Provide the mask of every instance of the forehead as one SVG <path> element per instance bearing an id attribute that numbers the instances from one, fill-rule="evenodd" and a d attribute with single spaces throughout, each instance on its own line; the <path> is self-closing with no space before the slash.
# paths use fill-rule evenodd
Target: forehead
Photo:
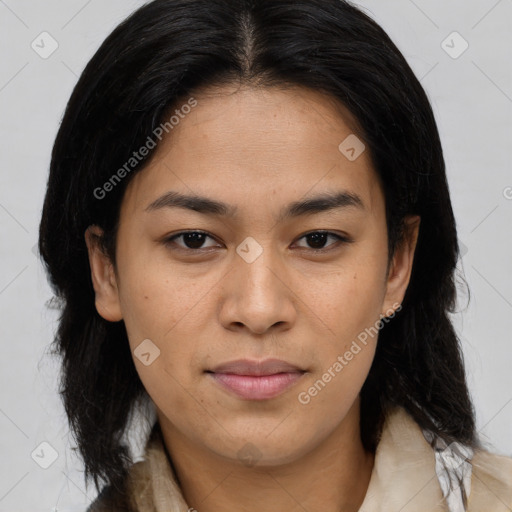
<path id="1" fill-rule="evenodd" d="M 333 190 L 344 190 L 361 196 L 370 211 L 381 192 L 377 176 L 373 168 L 369 153 L 364 147 L 356 120 L 345 107 L 331 97 L 301 87 L 275 88 L 257 88 L 226 86 L 203 90 L 193 96 L 198 105 L 174 118 L 178 121 L 157 146 L 150 164 L 130 181 L 125 198 L 134 209 L 143 209 L 159 195 L 171 190 L 215 198 L 228 198 L 229 202 L 240 206 L 261 205 L 271 208 L 274 203 L 288 202 L 307 195 Z M 347 144 L 355 148 L 355 159 L 346 157 Z M 179 101 L 170 114 L 180 109 Z"/>

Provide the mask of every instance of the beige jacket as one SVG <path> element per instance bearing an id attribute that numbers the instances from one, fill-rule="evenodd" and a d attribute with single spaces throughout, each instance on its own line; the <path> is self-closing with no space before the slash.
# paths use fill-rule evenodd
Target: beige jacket
<path id="1" fill-rule="evenodd" d="M 402 408 L 397 408 L 385 421 L 382 436 L 375 455 L 375 462 L 366 496 L 359 512 L 458 512 L 463 510 L 454 495 L 449 498 L 450 506 L 443 496 L 440 477 L 436 471 L 436 458 L 433 449 L 414 420 Z M 166 455 L 160 431 L 154 428 L 147 443 L 144 459 L 131 467 L 125 495 L 113 492 L 110 488 L 105 489 L 86 512 L 185 512 L 194 510 L 186 502 L 177 483 L 171 466 Z M 464 467 L 469 470 L 466 480 L 471 485 L 467 512 L 512 512 L 512 459 L 478 450 L 474 455 L 470 464 L 466 463 Z"/>

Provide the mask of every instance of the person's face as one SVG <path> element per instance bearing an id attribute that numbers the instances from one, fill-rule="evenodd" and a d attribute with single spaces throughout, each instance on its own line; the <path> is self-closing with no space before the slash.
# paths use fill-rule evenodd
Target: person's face
<path id="1" fill-rule="evenodd" d="M 411 238 L 396 253 L 389 274 L 384 196 L 367 150 L 358 155 L 337 146 L 355 131 L 348 111 L 343 117 L 329 98 L 305 89 L 227 89 L 196 96 L 198 103 L 160 144 L 150 165 L 131 179 L 122 202 L 116 250 L 116 272 L 87 234 L 97 310 L 110 321 L 124 320 L 138 374 L 159 412 L 159 418 L 194 443 L 230 459 L 238 459 L 250 443 L 256 446 L 260 463 L 277 464 L 294 460 L 316 447 L 339 427 L 355 404 L 374 357 L 377 336 L 360 334 L 374 332 L 381 315 L 390 315 L 403 298 L 409 280 L 418 222 L 413 227 Z M 272 357 L 291 364 L 295 369 L 273 366 L 265 372 L 274 376 L 234 375 L 234 368 L 214 371 L 218 366 L 235 360 L 264 361 Z M 226 210 L 182 199 L 179 206 L 169 204 L 170 192 L 224 204 Z"/>

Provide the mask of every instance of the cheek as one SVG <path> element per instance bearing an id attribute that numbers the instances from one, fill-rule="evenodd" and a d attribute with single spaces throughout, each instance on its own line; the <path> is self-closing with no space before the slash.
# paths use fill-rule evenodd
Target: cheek
<path id="1" fill-rule="evenodd" d="M 152 255 L 142 253 L 118 263 L 123 272 L 123 279 L 120 291 L 120 299 L 123 316 L 128 334 L 134 341 L 140 337 L 161 340 L 168 338 L 174 330 L 179 330 L 182 322 L 187 322 L 197 314 L 196 307 L 208 285 L 209 280 L 192 280 L 165 261 L 159 261 Z"/>
<path id="2" fill-rule="evenodd" d="M 324 277 L 321 283 L 317 280 L 308 283 L 309 287 L 305 288 L 304 292 L 311 299 L 315 309 L 324 324 L 329 325 L 337 338 L 346 341 L 355 336 L 364 328 L 374 324 L 379 318 L 386 291 L 384 277 L 384 271 L 379 263 L 368 264 L 363 261 L 358 264 L 351 265 L 342 271 Z"/>
<path id="3" fill-rule="evenodd" d="M 173 406 L 185 410 L 190 405 L 183 390 L 193 384 L 190 380 L 197 378 L 196 374 L 190 372 L 190 368 L 199 366 L 198 354 L 204 353 L 204 346 L 201 353 L 201 337 L 206 331 L 208 317 L 205 313 L 209 296 L 204 293 L 213 287 L 218 279 L 208 277 L 194 280 L 170 267 L 166 262 L 161 263 L 150 257 L 121 262 L 124 273 L 120 296 L 122 311 L 133 359 L 140 377 L 147 391 L 157 404 L 160 395 L 163 403 L 172 399 L 168 391 L 173 388 L 172 398 Z M 148 367 L 137 356 L 144 340 L 150 340 L 149 349 L 159 355 Z M 150 266 L 146 261 L 153 261 Z"/>
<path id="4" fill-rule="evenodd" d="M 361 290 L 354 286 L 346 288 L 343 294 L 331 299 L 329 309 L 323 309 L 331 315 L 325 319 L 331 327 L 331 335 L 320 341 L 322 345 L 321 358 L 322 365 L 320 378 L 324 382 L 328 382 L 331 389 L 357 389 L 362 385 L 373 360 L 378 334 L 378 323 L 381 305 L 380 293 L 375 293 L 375 297 L 368 299 L 361 295 Z"/>
<path id="5" fill-rule="evenodd" d="M 341 415 L 357 396 L 367 376 L 373 360 L 377 341 L 380 316 L 385 295 L 384 268 L 382 261 L 371 261 L 361 257 L 345 269 L 325 280 L 323 287 L 318 288 L 318 310 L 321 314 L 322 323 L 329 326 L 329 332 L 317 340 L 321 368 L 308 383 L 314 387 L 302 390 L 306 392 L 305 400 L 311 399 L 316 402 L 314 406 L 321 408 L 337 402 L 337 410 Z"/>
<path id="6" fill-rule="evenodd" d="M 189 370 L 196 356 L 197 348 L 193 342 L 198 336 L 196 323 L 200 309 L 192 307 L 197 303 L 196 294 L 203 295 L 192 285 L 180 287 L 179 280 L 172 281 L 155 269 L 141 266 L 142 272 L 132 273 L 133 280 L 125 280 L 121 295 L 123 315 L 130 347 L 135 366 L 144 387 L 156 405 L 167 412 L 179 410 L 181 415 L 197 414 L 196 407 L 185 390 L 191 386 Z M 144 361 L 144 354 L 151 354 Z"/>

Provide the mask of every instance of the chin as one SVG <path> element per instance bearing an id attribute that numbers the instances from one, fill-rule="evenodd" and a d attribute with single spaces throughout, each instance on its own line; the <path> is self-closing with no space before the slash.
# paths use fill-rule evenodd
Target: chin
<path id="1" fill-rule="evenodd" d="M 247 430 L 241 430 L 238 435 L 230 430 L 227 430 L 234 435 L 227 439 L 222 449 L 218 443 L 210 448 L 220 456 L 239 462 L 246 467 L 274 467 L 289 464 L 307 454 L 316 444 L 313 436 L 309 439 L 303 437 L 299 438 L 289 429 L 284 429 L 278 433 L 276 429 L 276 425 L 274 421 L 272 426 L 265 425 L 265 428 L 248 434 Z"/>

